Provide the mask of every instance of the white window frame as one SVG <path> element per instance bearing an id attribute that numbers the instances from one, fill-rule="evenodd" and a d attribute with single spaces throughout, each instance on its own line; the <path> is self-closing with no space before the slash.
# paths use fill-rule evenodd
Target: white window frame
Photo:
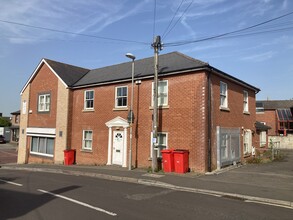
<path id="1" fill-rule="evenodd" d="M 47 94 L 40 94 L 38 97 L 38 112 L 48 112 L 50 111 L 51 99 L 51 94 L 49 93 L 45 93 Z M 50 99 L 47 99 L 48 98 Z"/>
<path id="2" fill-rule="evenodd" d="M 248 92 L 244 90 L 243 93 L 243 112 L 245 113 L 249 113 L 249 96 Z"/>
<path id="3" fill-rule="evenodd" d="M 52 157 L 54 156 L 55 138 L 42 136 L 32 136 L 31 139 L 30 150 L 30 154 L 39 155 L 41 156 Z M 45 139 L 45 144 L 44 148 L 45 148 L 47 152 L 48 143 L 48 139 L 54 140 L 53 141 L 53 150 L 52 148 L 53 153 L 51 154 L 39 152 L 40 150 L 40 145 L 39 147 L 40 139 L 40 138 Z M 37 151 L 32 151 L 33 143 L 33 139 L 36 138 L 37 138 Z"/>
<path id="4" fill-rule="evenodd" d="M 92 150 L 93 140 L 93 131 L 91 130 L 83 130 L 82 146 L 82 150 L 86 150 L 90 151 Z M 91 139 L 86 139 L 86 132 L 90 132 L 91 134 Z M 86 142 L 89 142 L 90 143 L 90 147 L 85 147 L 87 146 Z"/>
<path id="5" fill-rule="evenodd" d="M 265 131 L 261 131 L 259 136 L 260 140 L 260 147 L 265 147 L 267 143 L 267 132 Z"/>
<path id="6" fill-rule="evenodd" d="M 161 80 L 159 81 L 158 82 L 158 106 L 164 107 L 168 106 L 168 89 L 169 91 L 168 86 L 169 88 L 168 84 L 168 80 Z M 153 108 L 154 104 L 154 82 L 152 82 L 152 94 L 151 105 Z M 160 84 L 164 84 L 162 83 L 166 83 L 166 91 L 161 93 L 159 92 L 160 90 L 160 86 L 163 86 Z M 164 103 L 160 103 L 160 101 L 162 98 L 163 97 L 164 99 Z"/>
<path id="7" fill-rule="evenodd" d="M 163 144 L 158 143 L 158 146 L 156 151 L 157 153 L 157 157 L 160 158 L 162 157 L 161 150 L 166 149 L 168 149 L 168 133 L 166 132 L 159 132 L 157 133 L 158 137 L 161 135 L 165 135 L 166 137 L 166 142 L 167 143 Z M 151 133 L 151 139 L 150 154 L 150 158 L 152 158 L 152 154 L 153 138 L 153 133 Z M 160 138 L 157 139 L 160 140 Z"/>
<path id="8" fill-rule="evenodd" d="M 225 83 L 221 81 L 220 82 L 220 108 L 222 108 L 227 109 L 228 107 L 228 87 L 227 83 Z M 225 90 L 223 91 L 222 87 L 223 88 L 224 86 Z M 222 100 L 223 99 L 225 100 Z"/>
<path id="9" fill-rule="evenodd" d="M 226 134 L 222 134 L 220 146 L 220 152 L 221 158 L 226 160 L 228 157 L 229 142 L 228 139 L 229 139 L 229 135 Z"/>
<path id="10" fill-rule="evenodd" d="M 115 108 L 126 108 L 128 105 L 128 86 L 117 86 L 119 87 L 115 87 Z M 126 94 L 125 96 L 121 95 L 123 96 L 118 96 L 118 89 L 124 89 L 122 88 L 126 88 Z M 121 98 L 126 98 L 126 104 L 124 105 L 118 105 L 119 102 L 117 101 Z"/>
<path id="11" fill-rule="evenodd" d="M 244 154 L 248 154 L 252 152 L 252 131 L 250 129 L 246 129 L 244 130 L 243 139 L 243 150 Z"/>
<path id="12" fill-rule="evenodd" d="M 94 108 L 94 99 L 95 95 L 94 90 L 86 90 L 84 93 L 84 110 L 93 110 Z M 87 98 L 87 94 L 89 93 L 93 93 L 92 98 Z M 87 107 L 89 102 L 90 104 L 92 101 L 92 107 Z"/>

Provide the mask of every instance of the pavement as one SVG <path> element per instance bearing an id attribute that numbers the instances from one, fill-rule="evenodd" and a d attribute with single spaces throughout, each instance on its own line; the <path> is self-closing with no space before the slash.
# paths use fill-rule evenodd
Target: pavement
<path id="1" fill-rule="evenodd" d="M 236 165 L 217 171 L 211 173 L 201 174 L 191 172 L 186 174 L 168 173 L 161 172 L 155 173 L 148 173 L 147 170 L 139 169 L 128 170 L 119 166 L 89 166 L 73 165 L 67 166 L 63 165 L 41 164 L 19 164 L 13 163 L 1 165 L 1 170 L 24 170 L 34 172 L 43 172 L 58 173 L 66 175 L 86 176 L 103 179 L 160 187 L 165 188 L 192 193 L 208 194 L 212 196 L 223 197 L 230 199 L 242 200 L 246 202 L 251 202 L 284 207 L 285 208 L 293 209 L 293 150 L 284 150 L 285 157 L 283 160 L 264 164 L 258 164 Z"/>

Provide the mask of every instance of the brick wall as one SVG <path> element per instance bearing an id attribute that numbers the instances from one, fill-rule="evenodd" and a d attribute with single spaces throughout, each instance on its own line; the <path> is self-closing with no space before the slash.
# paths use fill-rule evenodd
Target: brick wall
<path id="1" fill-rule="evenodd" d="M 43 64 L 33 80 L 30 85 L 31 89 L 30 90 L 30 96 L 29 109 L 31 112 L 29 115 L 28 123 L 28 127 L 38 127 L 55 128 L 56 126 L 57 95 L 58 87 L 58 78 L 51 71 L 48 66 Z M 51 104 L 49 113 L 38 113 L 38 96 L 43 93 L 51 93 Z"/>
<path id="2" fill-rule="evenodd" d="M 30 85 L 28 85 L 21 95 L 21 100 L 20 125 L 19 123 L 20 129 L 19 136 L 18 153 L 17 162 L 18 164 L 22 164 L 27 163 L 27 140 L 26 131 L 28 120 L 28 114 L 30 95 Z"/>
<path id="3" fill-rule="evenodd" d="M 212 143 L 213 147 L 212 151 L 213 159 L 212 158 L 213 163 L 212 165 L 214 170 L 216 168 L 216 164 L 217 150 L 216 126 L 231 128 L 240 128 L 243 133 L 243 129 L 250 129 L 252 132 L 256 130 L 254 125 L 255 121 L 255 91 L 246 88 L 232 81 L 225 79 L 221 78 L 216 75 L 212 75 L 211 80 L 213 85 L 212 88 L 212 122 L 213 120 L 212 129 Z M 220 82 L 221 81 L 227 84 L 228 92 L 228 106 L 229 110 L 220 110 Z M 248 92 L 248 100 L 249 114 L 243 112 L 243 99 L 244 101 L 243 92 L 244 90 Z M 243 155 L 243 135 L 240 136 L 241 155 Z M 254 146 L 257 140 L 253 135 L 252 144 Z"/>
<path id="4" fill-rule="evenodd" d="M 168 106 L 159 110 L 159 132 L 168 132 L 168 147 L 176 149 L 188 149 L 190 152 L 190 166 L 193 170 L 197 169 L 202 171 L 206 169 L 205 161 L 206 155 L 205 145 L 206 141 L 206 137 L 205 133 L 206 129 L 205 105 L 206 101 L 205 73 L 199 73 L 195 74 L 190 74 L 165 77 L 159 78 L 162 80 L 168 80 L 169 95 Z M 115 110 L 115 86 L 128 86 L 129 102 L 131 85 L 129 82 L 120 84 L 103 86 L 92 88 L 95 92 L 94 111 L 83 111 L 84 99 L 84 91 L 89 89 L 82 89 L 74 90 L 73 97 L 72 122 L 72 134 L 71 147 L 77 150 L 77 163 L 84 164 L 106 164 L 107 160 L 108 140 L 108 129 L 105 124 L 107 122 L 118 116 L 127 119 L 128 110 Z M 147 167 L 151 165 L 149 158 L 150 154 L 152 123 L 152 110 L 151 106 L 152 80 L 143 80 L 140 85 L 135 85 L 134 92 L 134 106 L 135 122 L 133 125 L 133 164 L 139 167 Z M 85 152 L 81 150 L 82 142 L 82 130 L 93 130 L 93 148 L 92 152 Z"/>
<path id="5" fill-rule="evenodd" d="M 57 102 L 56 119 L 56 136 L 55 141 L 54 158 L 54 162 L 57 164 L 62 164 L 64 161 L 64 154 L 63 152 L 67 147 L 68 123 L 69 117 L 68 113 L 69 111 L 70 91 L 59 79 L 58 84 Z"/>
<path id="6" fill-rule="evenodd" d="M 127 120 L 129 108 L 121 109 L 115 109 L 115 86 L 128 86 L 128 108 L 131 100 L 131 82 L 99 86 L 83 89 L 67 90 L 47 66 L 43 64 L 30 86 L 30 93 L 29 108 L 32 112 L 28 119 L 28 127 L 43 127 L 56 128 L 55 155 L 53 159 L 34 156 L 30 156 L 30 161 L 53 162 L 61 163 L 63 158 L 63 149 L 67 148 L 76 149 L 76 163 L 81 164 L 103 165 L 107 163 L 108 149 L 108 128 L 105 123 L 119 116 Z M 169 76 L 161 76 L 159 80 L 168 80 L 168 106 L 159 109 L 159 127 L 158 132 L 166 132 L 168 136 L 168 148 L 189 150 L 189 167 L 194 171 L 205 172 L 207 168 L 208 124 L 208 87 L 207 74 L 203 72 L 192 73 Z M 255 91 L 245 89 L 249 94 L 249 114 L 243 114 L 243 87 L 229 80 L 224 80 L 217 76 L 212 74 L 211 102 L 212 122 L 212 168 L 216 170 L 217 154 L 216 126 L 235 127 L 254 130 L 255 114 Z M 151 106 L 152 84 L 153 79 L 144 79 L 140 85 L 134 85 L 134 109 L 135 121 L 133 125 L 133 150 L 132 163 L 137 167 L 146 167 L 151 166 L 150 156 L 152 124 L 152 116 L 153 110 Z M 43 92 L 51 92 L 51 108 L 49 113 L 42 114 L 37 112 L 38 95 Z M 228 84 L 228 102 L 229 111 L 220 110 L 220 80 Z M 92 151 L 82 151 L 82 130 L 93 130 L 93 144 Z M 84 111 L 84 94 L 85 90 L 94 90 L 94 111 Z M 126 144 L 129 146 L 129 130 Z M 59 131 L 62 131 L 62 137 L 59 137 Z M 114 130 L 123 128 L 112 128 Z M 29 146 L 29 139 L 26 144 Z"/>
<path id="7" fill-rule="evenodd" d="M 268 135 L 271 136 L 276 135 L 277 133 L 276 127 L 277 121 L 275 110 L 265 110 L 265 111 L 261 113 L 257 113 L 256 116 L 256 120 L 260 122 L 265 122 L 267 126 L 270 126 L 271 128 L 270 130 L 269 128 Z"/>

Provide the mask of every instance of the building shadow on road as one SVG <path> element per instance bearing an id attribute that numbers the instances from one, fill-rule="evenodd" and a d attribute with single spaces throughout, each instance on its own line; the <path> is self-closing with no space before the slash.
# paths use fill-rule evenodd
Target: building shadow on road
<path id="1" fill-rule="evenodd" d="M 1 197 L 0 214 L 0 219 L 10 219 L 19 218 L 34 210 L 36 210 L 42 206 L 57 198 L 52 195 L 46 194 L 36 191 L 31 193 L 23 192 L 24 188 L 20 187 L 14 188 L 16 190 L 11 190 L 11 186 L 4 182 L 0 182 L 0 193 Z M 61 194 L 65 192 L 80 188 L 80 186 L 70 186 L 62 188 L 49 192 L 56 194 Z M 37 211 L 33 214 L 35 217 L 35 219 L 43 219 L 45 216 L 41 216 L 41 212 Z M 9 180 L 8 179 L 5 181 L 12 181 L 11 179 Z M 3 185 L 7 184 L 7 187 Z"/>

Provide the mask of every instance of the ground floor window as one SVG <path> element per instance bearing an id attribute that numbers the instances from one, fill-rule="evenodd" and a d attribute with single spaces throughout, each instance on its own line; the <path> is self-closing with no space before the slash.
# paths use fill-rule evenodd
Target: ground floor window
<path id="1" fill-rule="evenodd" d="M 168 134 L 165 132 L 158 132 L 157 135 L 157 142 L 158 144 L 156 152 L 157 150 L 157 158 L 162 157 L 161 150 L 163 150 L 167 148 Z M 151 154 L 150 155 L 152 159 L 152 141 L 151 143 L 151 151 L 150 149 Z M 153 142 L 153 133 L 151 133 L 151 139 Z"/>
<path id="2" fill-rule="evenodd" d="M 244 142 L 244 154 L 248 154 L 251 153 L 252 149 L 252 134 L 251 130 L 247 129 L 248 130 L 244 130 L 244 138 L 243 136 Z"/>
<path id="3" fill-rule="evenodd" d="M 44 137 L 32 137 L 31 146 L 31 153 L 33 154 L 37 154 L 46 156 L 53 157 L 54 153 L 54 138 Z"/>
<path id="4" fill-rule="evenodd" d="M 240 143 L 240 128 L 227 128 L 217 126 L 217 168 L 220 169 L 220 168 L 234 163 L 235 162 L 239 162 L 241 158 Z"/>
<path id="5" fill-rule="evenodd" d="M 260 147 L 265 147 L 266 145 L 267 140 L 266 135 L 266 131 L 261 131 L 260 134 Z"/>
<path id="6" fill-rule="evenodd" d="M 83 138 L 82 149 L 85 150 L 92 150 L 93 135 L 93 131 L 91 130 L 83 130 Z"/>

